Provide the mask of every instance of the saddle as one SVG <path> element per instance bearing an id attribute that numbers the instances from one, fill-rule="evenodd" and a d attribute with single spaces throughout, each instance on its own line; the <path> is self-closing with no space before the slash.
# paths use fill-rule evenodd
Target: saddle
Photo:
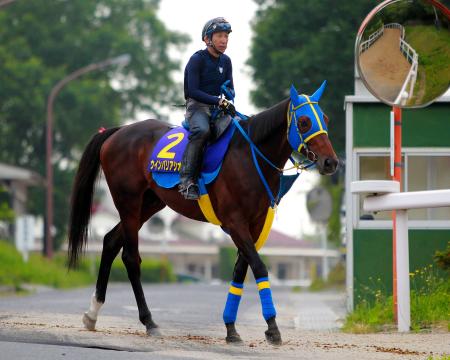
<path id="1" fill-rule="evenodd" d="M 232 121 L 232 117 L 230 115 L 221 113 L 212 113 L 212 120 L 210 124 L 210 130 L 211 134 L 209 139 L 209 143 L 212 143 L 218 140 L 220 136 L 221 136 L 228 127 Z M 182 123 L 182 125 L 185 129 L 189 131 L 189 124 L 186 118 Z"/>
<path id="2" fill-rule="evenodd" d="M 180 180 L 179 172 L 181 168 L 181 163 L 184 151 L 188 142 L 189 131 L 187 122 L 183 121 L 183 126 L 174 127 L 161 137 L 154 149 L 149 159 L 148 169 L 157 185 L 164 188 L 171 188 L 179 184 Z M 216 119 L 211 129 L 212 135 L 205 149 L 199 182 L 200 187 L 210 183 L 216 178 L 220 170 L 223 159 L 226 153 L 231 139 L 235 130 L 235 125 L 231 125 L 232 121 L 231 117 L 227 115 Z"/>

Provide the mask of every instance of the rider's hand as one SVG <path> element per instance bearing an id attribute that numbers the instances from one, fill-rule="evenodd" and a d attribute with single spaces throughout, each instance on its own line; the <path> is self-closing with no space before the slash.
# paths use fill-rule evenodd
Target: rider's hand
<path id="1" fill-rule="evenodd" d="M 233 104 L 234 103 L 232 103 L 226 99 L 221 99 L 219 102 L 219 108 L 220 108 L 231 115 L 234 116 L 236 115 L 236 110 Z"/>

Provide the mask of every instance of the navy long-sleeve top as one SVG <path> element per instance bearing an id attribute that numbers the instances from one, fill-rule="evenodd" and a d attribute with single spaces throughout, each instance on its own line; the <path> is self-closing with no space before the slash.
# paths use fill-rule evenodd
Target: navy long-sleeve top
<path id="1" fill-rule="evenodd" d="M 186 66 L 184 74 L 184 91 L 185 99 L 191 98 L 202 103 L 213 105 L 218 105 L 221 85 L 226 81 L 231 80 L 228 86 L 234 90 L 232 74 L 232 65 L 231 60 L 227 55 L 223 54 L 216 58 L 209 54 L 208 50 L 204 49 L 196 52 L 191 57 Z"/>

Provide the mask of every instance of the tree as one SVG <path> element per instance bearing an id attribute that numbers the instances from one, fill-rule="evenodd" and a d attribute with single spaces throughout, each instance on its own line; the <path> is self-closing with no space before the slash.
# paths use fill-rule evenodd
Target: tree
<path id="1" fill-rule="evenodd" d="M 169 57 L 169 48 L 181 46 L 188 39 L 185 35 L 168 30 L 156 16 L 159 0 L 99 0 L 95 1 L 73 0 L 36 0 L 32 1 L 18 1 L 0 11 L 0 161 L 27 167 L 45 176 L 45 135 L 46 101 L 53 86 L 68 74 L 84 66 L 126 53 L 132 56 L 131 64 L 119 71 L 113 67 L 88 74 L 68 84 L 57 97 L 55 104 L 54 160 L 55 165 L 55 222 L 60 240 L 64 234 L 71 184 L 79 157 L 89 139 L 100 126 L 110 127 L 133 117 L 138 109 L 156 112 L 160 106 L 177 100 L 182 92 L 181 87 L 172 80 L 171 73 L 180 67 L 179 62 Z M 32 212 L 40 214 L 44 213 L 43 189 L 36 191 L 31 206 Z"/>
<path id="2" fill-rule="evenodd" d="M 15 217 L 15 213 L 14 212 L 11 208 L 8 202 L 9 198 L 9 196 L 6 191 L 2 185 L 0 185 L 0 221 L 11 222 L 13 221 Z"/>
<path id="3" fill-rule="evenodd" d="M 354 74 L 354 45 L 356 34 L 361 22 L 377 2 L 373 0 L 355 1 L 341 1 L 325 0 L 321 1 L 309 0 L 300 1 L 292 0 L 254 0 L 260 5 L 253 26 L 254 35 L 251 46 L 251 54 L 248 63 L 252 67 L 255 89 L 250 96 L 257 107 L 267 107 L 288 96 L 289 86 L 293 83 L 301 93 L 311 94 L 318 88 L 324 79 L 328 79 L 328 87 L 321 101 L 321 107 L 330 119 L 330 136 L 337 152 L 342 154 L 345 149 L 345 135 L 344 96 L 353 94 Z"/>

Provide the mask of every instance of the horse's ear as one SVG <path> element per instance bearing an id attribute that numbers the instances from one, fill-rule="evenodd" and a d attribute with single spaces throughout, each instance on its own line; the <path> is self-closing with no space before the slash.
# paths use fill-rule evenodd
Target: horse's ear
<path id="1" fill-rule="evenodd" d="M 325 79 L 322 84 L 319 88 L 310 98 L 314 101 L 319 102 L 320 99 L 327 84 L 327 82 Z"/>
<path id="2" fill-rule="evenodd" d="M 297 90 L 296 89 L 293 84 L 292 86 L 291 84 L 290 93 L 290 98 L 292 103 L 294 107 L 298 106 L 300 103 L 300 101 Z"/>

